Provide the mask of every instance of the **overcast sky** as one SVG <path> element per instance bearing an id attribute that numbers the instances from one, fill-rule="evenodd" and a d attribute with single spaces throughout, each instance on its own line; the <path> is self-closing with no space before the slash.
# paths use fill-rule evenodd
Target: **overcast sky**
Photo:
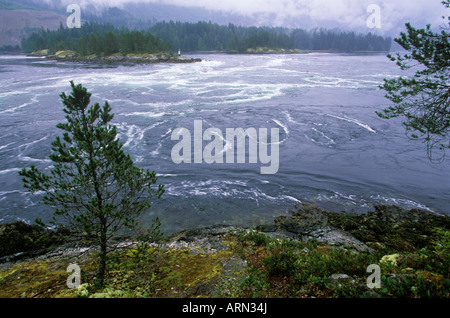
<path id="1" fill-rule="evenodd" d="M 88 4 L 97 4 L 101 6 L 115 6 L 122 7 L 126 3 L 146 2 L 171 4 L 189 7 L 201 7 L 206 9 L 254 17 L 277 26 L 282 26 L 287 22 L 290 26 L 297 21 L 300 27 L 302 20 L 321 26 L 336 26 L 353 29 L 367 27 L 367 20 L 372 13 L 368 11 L 369 5 L 374 4 L 380 8 L 380 18 L 382 30 L 392 30 L 404 26 L 404 22 L 412 22 L 417 27 L 422 27 L 429 23 L 435 26 L 443 24 L 442 15 L 448 15 L 449 9 L 445 9 L 440 0 L 308 0 L 107 0 L 60 0 L 66 3 L 78 3 L 84 6 Z M 46 0 L 52 2 L 59 0 Z"/>

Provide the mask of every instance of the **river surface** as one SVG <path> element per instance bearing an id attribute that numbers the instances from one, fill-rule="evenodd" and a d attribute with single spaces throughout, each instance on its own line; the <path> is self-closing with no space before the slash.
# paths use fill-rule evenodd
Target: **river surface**
<path id="1" fill-rule="evenodd" d="M 156 171 L 166 190 L 161 200 L 154 201 L 152 207 L 144 217 L 144 223 L 149 224 L 157 216 L 162 220 L 164 231 L 171 232 L 187 228 L 217 224 L 253 225 L 272 221 L 274 217 L 285 214 L 297 204 L 313 203 L 330 210 L 363 212 L 372 210 L 374 204 L 394 204 L 409 208 L 421 208 L 445 214 L 450 213 L 450 172 L 447 160 L 440 164 L 433 164 L 428 160 L 424 143 L 409 140 L 399 120 L 382 120 L 374 112 L 390 105 L 379 86 L 384 79 L 401 75 L 401 70 L 383 54 L 366 54 L 362 55 L 313 53 L 296 55 L 250 55 L 196 54 L 203 62 L 191 64 L 163 64 L 128 66 L 116 66 L 64 63 L 22 56 L 0 56 L 0 223 L 22 220 L 33 221 L 37 216 L 47 222 L 53 211 L 39 203 L 39 198 L 26 192 L 17 171 L 32 164 L 43 170 L 50 168 L 50 144 L 60 132 L 55 125 L 65 120 L 59 93 L 70 92 L 70 80 L 82 84 L 93 94 L 91 102 L 109 102 L 115 115 L 113 122 L 118 128 L 120 139 L 138 166 Z M 194 136 L 194 121 L 202 122 L 202 132 L 214 127 L 216 134 L 231 129 L 267 128 L 269 136 L 272 128 L 278 128 L 279 142 L 265 144 L 270 149 L 279 148 L 277 173 L 261 175 L 261 167 L 268 166 L 253 152 L 255 163 L 249 163 L 252 152 L 247 148 L 245 163 L 231 162 L 195 163 L 192 145 L 192 163 L 174 163 L 172 149 L 180 142 L 171 136 L 175 129 L 184 128 Z M 258 145 L 264 144 L 259 134 Z M 210 141 L 203 141 L 205 150 Z"/>

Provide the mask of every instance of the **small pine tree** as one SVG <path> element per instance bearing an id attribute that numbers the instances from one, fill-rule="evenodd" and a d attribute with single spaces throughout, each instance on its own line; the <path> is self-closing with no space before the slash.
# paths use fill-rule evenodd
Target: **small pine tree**
<path id="1" fill-rule="evenodd" d="M 156 173 L 136 167 L 131 158 L 122 149 L 122 143 L 118 141 L 116 126 L 109 124 L 114 117 L 107 101 L 102 108 L 98 103 L 89 106 L 91 94 L 81 84 L 76 85 L 71 81 L 72 93 L 68 97 L 64 92 L 61 96 L 67 121 L 56 126 L 64 132 L 62 138 L 58 135 L 52 143 L 52 153 L 50 157 L 54 164 L 49 174 L 42 173 L 33 165 L 20 171 L 19 175 L 23 177 L 24 186 L 33 193 L 44 192 L 43 203 L 54 208 L 54 223 L 59 217 L 76 232 L 88 234 L 100 247 L 100 259 L 96 281 L 102 286 L 105 278 L 109 240 L 120 230 L 126 228 L 136 228 L 137 219 L 150 205 L 149 199 L 160 196 L 164 193 L 164 186 L 153 187 L 157 182 Z"/>
<path id="2" fill-rule="evenodd" d="M 434 32 L 429 24 L 425 29 L 417 29 L 406 23 L 407 33 L 402 32 L 400 38 L 395 39 L 409 54 L 393 56 L 387 55 L 392 61 L 396 61 L 403 71 L 418 66 L 419 68 L 413 77 L 403 77 L 387 80 L 380 87 L 387 92 L 386 97 L 392 101 L 395 105 L 376 113 L 382 118 L 406 117 L 403 123 L 407 131 L 411 133 L 411 137 L 415 139 L 423 138 L 426 143 L 429 159 L 434 160 L 432 152 L 436 145 L 444 151 L 450 147 L 448 139 L 450 130 L 450 39 L 448 31 L 450 24 L 450 17 L 442 17 L 449 21 L 447 26 L 442 28 L 440 33 Z M 450 0 L 442 2 L 445 7 L 450 8 Z"/>

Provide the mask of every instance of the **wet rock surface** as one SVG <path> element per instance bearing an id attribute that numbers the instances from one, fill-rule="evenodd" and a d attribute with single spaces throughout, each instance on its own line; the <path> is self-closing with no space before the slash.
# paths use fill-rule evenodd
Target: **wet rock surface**
<path id="1" fill-rule="evenodd" d="M 281 236 L 302 241 L 306 241 L 313 239 L 326 245 L 354 250 L 360 252 L 370 253 L 373 250 L 357 239 L 351 234 L 340 229 L 334 227 L 329 224 L 329 220 L 324 210 L 319 207 L 311 205 L 303 205 L 295 208 L 295 210 L 290 212 L 292 216 L 282 216 L 275 219 L 273 226 L 266 227 L 261 228 L 262 232 L 265 232 L 271 236 Z"/>
<path id="2" fill-rule="evenodd" d="M 324 212 L 328 219 L 329 224 L 350 234 L 370 247 L 379 250 L 411 251 L 422 248 L 428 245 L 436 228 L 446 230 L 450 229 L 450 217 L 447 215 L 440 215 L 425 210 L 417 209 L 408 210 L 397 206 L 379 205 L 374 207 L 374 210 L 364 214 L 334 213 L 328 212 Z"/>
<path id="3" fill-rule="evenodd" d="M 341 212 L 329 212 L 313 205 L 297 206 L 285 216 L 277 217 L 272 224 L 261 225 L 254 228 L 223 225 L 219 225 L 182 231 L 171 236 L 168 240 L 167 247 L 172 248 L 185 248 L 212 252 L 227 249 L 223 239 L 229 236 L 235 236 L 244 235 L 252 231 L 256 231 L 273 238 L 288 239 L 305 242 L 309 240 L 315 240 L 325 245 L 338 248 L 342 248 L 360 253 L 371 253 L 375 250 L 386 250 L 407 251 L 419 247 L 427 245 L 434 228 L 438 227 L 446 230 L 450 229 L 450 218 L 445 216 L 418 209 L 407 210 L 396 206 L 376 205 L 373 211 L 363 214 L 356 214 Z M 22 222 L 15 222 L 0 225 L 0 263 L 9 262 L 48 254 L 67 249 L 82 249 L 89 246 L 88 242 L 72 237 L 67 229 L 62 229 L 57 231 L 49 230 L 39 226 L 26 224 Z"/>
<path id="4" fill-rule="evenodd" d="M 377 206 L 367 214 L 333 213 L 312 205 L 302 205 L 275 219 L 272 223 L 253 227 L 218 225 L 181 231 L 161 242 L 145 241 L 131 237 L 117 237 L 110 243 L 116 260 L 112 262 L 108 288 L 100 290 L 93 289 L 89 282 L 96 273 L 96 258 L 98 247 L 85 238 L 74 237 L 66 230 L 53 231 L 41 226 L 18 222 L 0 225 L 0 240 L 5 253 L 14 253 L 0 257 L 0 294 L 4 297 L 222 297 L 387 297 L 429 297 L 433 295 L 448 297 L 448 267 L 448 239 L 449 217 L 420 210 L 407 210 L 390 206 Z M 66 286 L 67 264 L 77 264 L 83 268 L 84 287 L 73 291 Z M 368 287 L 367 264 L 377 264 L 385 270 L 384 289 L 373 290 Z M 437 237 L 436 230 L 443 235 Z"/>

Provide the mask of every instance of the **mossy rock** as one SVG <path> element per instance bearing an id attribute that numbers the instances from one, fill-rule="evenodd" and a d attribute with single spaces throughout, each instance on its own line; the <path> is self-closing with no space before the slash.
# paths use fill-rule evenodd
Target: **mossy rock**
<path id="1" fill-rule="evenodd" d="M 359 240 L 367 243 L 376 248 L 385 252 L 394 251 L 406 251 L 410 252 L 428 246 L 432 243 L 433 232 L 438 228 L 445 230 L 450 229 L 450 217 L 436 214 L 425 210 L 417 209 L 406 210 L 397 206 L 377 205 L 374 211 L 363 214 L 324 212 L 328 219 L 329 224 L 350 233 Z"/>
<path id="2" fill-rule="evenodd" d="M 35 51 L 29 54 L 31 56 L 46 56 L 50 54 L 49 49 L 45 49 L 41 50 Z"/>
<path id="3" fill-rule="evenodd" d="M 317 230 L 322 229 L 327 226 L 328 220 L 327 216 L 323 212 L 325 211 L 319 207 L 312 205 L 306 205 L 299 206 L 298 205 L 294 211 L 290 211 L 291 215 L 290 217 L 284 216 L 277 217 L 274 221 L 276 227 L 280 229 L 291 233 L 304 235 Z"/>
<path id="4" fill-rule="evenodd" d="M 31 225 L 21 221 L 17 221 L 10 223 L 0 225 L 0 257 L 7 256 L 23 252 L 35 251 L 47 248 L 53 245 L 62 244 L 67 240 L 67 230 L 52 231 L 37 225 Z"/>
<path id="5" fill-rule="evenodd" d="M 57 56 L 73 56 L 77 55 L 76 52 L 75 52 L 71 50 L 60 50 L 62 51 L 58 51 L 54 54 Z"/>

